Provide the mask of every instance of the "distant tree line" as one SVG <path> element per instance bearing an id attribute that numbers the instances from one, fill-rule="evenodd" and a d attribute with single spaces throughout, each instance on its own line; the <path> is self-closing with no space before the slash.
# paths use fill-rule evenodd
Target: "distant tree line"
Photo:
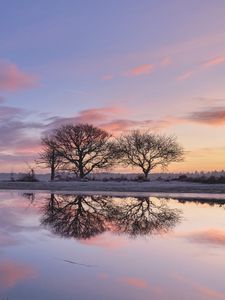
<path id="1" fill-rule="evenodd" d="M 224 184 L 225 182 L 225 176 L 223 175 L 217 176 L 217 177 L 213 175 L 209 176 L 204 175 L 193 177 L 189 176 L 185 174 L 183 174 L 178 177 L 173 178 L 172 181 L 192 182 L 197 183 L 214 184 Z"/>
<path id="2" fill-rule="evenodd" d="M 138 130 L 131 131 L 127 134 L 122 134 L 120 137 L 116 138 L 104 130 L 89 124 L 67 124 L 56 129 L 48 135 L 42 138 L 42 150 L 37 161 L 38 164 L 50 169 L 52 182 L 55 178 L 56 172 L 61 171 L 73 172 L 79 178 L 84 178 L 89 174 L 94 171 L 106 169 L 121 165 L 125 167 L 137 167 L 142 171 L 144 179 L 147 179 L 148 175 L 154 168 L 159 167 L 166 168 L 170 163 L 182 161 L 184 154 L 184 150 L 177 141 L 176 137 L 157 134 L 148 131 L 142 132 Z"/>

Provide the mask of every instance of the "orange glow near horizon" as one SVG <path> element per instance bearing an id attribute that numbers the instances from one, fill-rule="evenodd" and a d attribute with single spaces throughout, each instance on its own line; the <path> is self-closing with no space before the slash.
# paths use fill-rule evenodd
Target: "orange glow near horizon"
<path id="1" fill-rule="evenodd" d="M 215 171 L 220 171 L 225 170 L 225 148 L 222 147 L 218 148 L 203 148 L 188 150 L 185 147 L 185 154 L 183 162 L 172 163 L 164 170 L 160 168 L 156 168 L 151 171 L 154 173 L 163 173 L 161 172 L 172 173 L 194 172 L 196 171 L 200 172 L 202 171 L 206 172 Z M 28 170 L 28 166 L 32 166 L 38 173 L 48 173 L 49 171 L 44 168 L 40 168 L 35 162 L 35 157 L 36 159 L 41 150 L 40 146 L 35 147 L 37 148 L 31 149 L 27 148 L 28 152 L 24 153 L 29 155 L 28 156 L 29 159 L 12 163 L 8 162 L 6 165 L 6 161 L 1 167 L 1 172 L 23 172 Z M 137 168 L 117 166 L 107 170 L 102 170 L 102 172 L 107 172 L 130 173 L 141 173 L 141 170 Z M 22 149 L 20 153 L 23 153 Z"/>

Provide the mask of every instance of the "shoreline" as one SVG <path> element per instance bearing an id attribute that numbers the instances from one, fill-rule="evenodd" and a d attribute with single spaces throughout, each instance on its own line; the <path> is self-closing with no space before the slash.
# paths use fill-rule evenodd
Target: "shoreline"
<path id="1" fill-rule="evenodd" d="M 111 181 L 104 182 L 100 181 L 72 181 L 58 182 L 60 181 L 52 182 L 48 181 L 30 182 L 22 182 L 0 181 L 0 190 L 17 190 L 43 192 L 49 192 L 68 193 L 72 192 L 81 194 L 86 194 L 95 193 L 107 195 L 114 195 L 118 194 L 128 196 L 137 195 L 141 194 L 145 196 L 150 195 L 157 193 L 163 194 L 164 193 L 169 194 L 167 193 L 178 194 L 182 193 L 189 194 L 217 194 L 225 198 L 225 184 L 204 184 L 200 183 L 180 182 L 163 182 L 159 181 L 145 182 L 141 182 L 123 181 L 119 182 Z"/>

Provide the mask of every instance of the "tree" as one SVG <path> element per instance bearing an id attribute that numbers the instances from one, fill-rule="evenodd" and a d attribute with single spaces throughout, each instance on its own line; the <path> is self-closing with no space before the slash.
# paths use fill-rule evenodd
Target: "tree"
<path id="1" fill-rule="evenodd" d="M 118 138 L 117 149 L 120 159 L 120 161 L 123 165 L 128 166 L 139 167 L 144 174 L 144 178 L 147 179 L 149 172 L 153 169 L 158 166 L 165 168 L 172 162 L 177 162 L 183 160 L 183 156 L 184 152 L 182 147 L 179 145 L 174 136 L 169 136 L 161 135 L 149 132 L 140 133 L 137 129 L 128 134 L 122 136 Z"/>
<path id="2" fill-rule="evenodd" d="M 90 173 L 95 169 L 107 168 L 113 165 L 114 161 L 113 143 L 110 140 L 112 136 L 105 131 L 101 129 L 88 124 L 82 124 L 74 125 L 65 125 L 55 130 L 54 135 L 54 144 L 58 154 L 65 162 L 66 169 L 74 172 L 79 178 L 83 178 Z"/>
<path id="3" fill-rule="evenodd" d="M 59 154 L 56 148 L 55 142 L 53 137 L 44 137 L 42 140 L 42 144 L 43 148 L 41 154 L 40 152 L 39 157 L 36 161 L 37 164 L 39 165 L 43 165 L 45 169 L 46 168 L 50 168 L 51 172 L 51 181 L 54 181 L 55 177 L 55 173 L 56 171 L 62 163 L 62 158 Z"/>
<path id="4" fill-rule="evenodd" d="M 17 180 L 17 181 L 32 182 L 36 182 L 39 180 L 36 177 L 34 168 L 28 164 L 27 163 L 28 168 L 29 168 L 27 172 L 25 173 L 20 174 L 18 179 Z"/>

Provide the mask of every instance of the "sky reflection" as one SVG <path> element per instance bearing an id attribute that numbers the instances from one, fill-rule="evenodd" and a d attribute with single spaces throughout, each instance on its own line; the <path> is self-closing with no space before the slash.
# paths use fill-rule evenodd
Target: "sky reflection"
<path id="1" fill-rule="evenodd" d="M 38 194 L 29 196 L 15 193 L 1 193 L 0 210 L 0 298 L 17 299 L 95 299 L 182 299 L 225 299 L 224 277 L 225 273 L 224 243 L 225 213 L 223 203 L 207 204 L 207 200 L 180 201 L 176 199 L 138 198 L 115 198 L 95 196 L 59 195 Z"/>

